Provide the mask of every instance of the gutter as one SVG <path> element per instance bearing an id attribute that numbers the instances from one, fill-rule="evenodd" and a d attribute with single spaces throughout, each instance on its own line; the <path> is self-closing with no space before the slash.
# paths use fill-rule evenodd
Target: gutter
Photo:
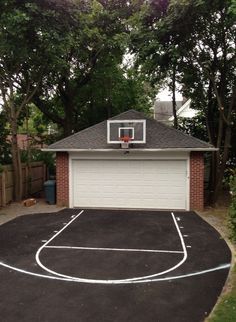
<path id="1" fill-rule="evenodd" d="M 126 150 L 128 151 L 143 152 L 189 152 L 193 151 L 206 152 L 212 152 L 220 150 L 218 148 L 210 147 L 208 148 L 176 148 L 156 149 L 139 149 L 135 148 L 121 149 L 123 148 L 115 149 L 74 149 L 76 148 L 68 149 L 61 149 L 63 148 L 55 149 L 45 148 L 41 149 L 41 151 L 46 152 L 118 152 Z"/>

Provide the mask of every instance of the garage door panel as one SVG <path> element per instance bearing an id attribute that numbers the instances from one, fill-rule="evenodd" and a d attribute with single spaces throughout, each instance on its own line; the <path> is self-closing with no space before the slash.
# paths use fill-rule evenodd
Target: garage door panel
<path id="1" fill-rule="evenodd" d="M 127 160 L 123 161 L 117 160 L 72 160 L 72 198 L 74 207 L 104 207 L 133 208 L 186 209 L 186 161 L 182 160 L 166 160 L 162 161 L 146 160 Z"/>

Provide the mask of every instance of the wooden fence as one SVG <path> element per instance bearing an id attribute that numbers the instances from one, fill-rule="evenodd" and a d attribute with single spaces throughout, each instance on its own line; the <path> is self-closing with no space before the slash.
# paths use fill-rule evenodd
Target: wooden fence
<path id="1" fill-rule="evenodd" d="M 42 162 L 32 162 L 29 168 L 29 166 L 25 164 L 22 164 L 23 186 L 23 199 L 29 196 L 43 191 L 43 184 L 46 179 L 46 165 Z M 13 169 L 11 165 L 4 165 L 3 168 L 3 172 L 0 173 L 0 207 L 2 207 L 14 200 L 14 176 Z"/>

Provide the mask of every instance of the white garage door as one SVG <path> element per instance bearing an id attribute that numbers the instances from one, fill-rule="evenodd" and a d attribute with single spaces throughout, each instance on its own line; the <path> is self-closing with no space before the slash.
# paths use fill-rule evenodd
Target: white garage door
<path id="1" fill-rule="evenodd" d="M 74 207 L 106 207 L 129 208 L 146 208 L 169 209 L 186 209 L 186 161 L 182 160 L 102 160 L 72 160 L 72 203 Z"/>

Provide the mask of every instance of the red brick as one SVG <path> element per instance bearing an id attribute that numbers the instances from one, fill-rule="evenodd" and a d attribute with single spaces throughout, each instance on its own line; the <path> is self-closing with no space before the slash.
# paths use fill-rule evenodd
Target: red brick
<path id="1" fill-rule="evenodd" d="M 191 152 L 190 157 L 190 209 L 193 210 L 203 210 L 204 206 L 204 164 L 203 153 L 201 152 Z"/>
<path id="2" fill-rule="evenodd" d="M 57 205 L 60 206 L 64 206 L 68 207 L 69 205 L 69 162 L 68 153 L 66 152 L 58 152 L 56 156 L 56 172 L 57 192 Z"/>

